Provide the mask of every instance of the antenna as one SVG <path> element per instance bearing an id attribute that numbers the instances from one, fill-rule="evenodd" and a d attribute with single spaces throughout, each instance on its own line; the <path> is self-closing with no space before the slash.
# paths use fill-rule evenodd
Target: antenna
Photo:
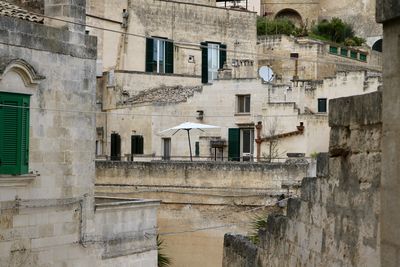
<path id="1" fill-rule="evenodd" d="M 273 71 L 270 67 L 266 66 L 262 66 L 259 70 L 259 75 L 263 80 L 265 82 L 269 82 L 273 79 L 274 75 Z"/>

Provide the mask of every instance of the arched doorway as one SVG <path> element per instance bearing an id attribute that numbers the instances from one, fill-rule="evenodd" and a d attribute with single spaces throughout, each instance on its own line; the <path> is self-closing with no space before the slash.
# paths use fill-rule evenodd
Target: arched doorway
<path id="1" fill-rule="evenodd" d="M 287 8 L 280 11 L 275 15 L 275 19 L 287 19 L 293 23 L 296 27 L 300 27 L 303 26 L 303 23 L 301 15 L 295 10 Z"/>

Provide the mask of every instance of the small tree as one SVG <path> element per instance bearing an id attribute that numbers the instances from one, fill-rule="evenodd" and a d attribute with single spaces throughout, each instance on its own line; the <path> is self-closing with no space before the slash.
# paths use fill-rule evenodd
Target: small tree
<path id="1" fill-rule="evenodd" d="M 272 160 L 277 158 L 280 156 L 279 147 L 278 149 L 279 139 L 277 138 L 277 134 L 278 122 L 277 118 L 272 119 L 274 120 L 269 121 L 269 123 L 264 125 L 266 125 L 266 130 L 267 136 L 265 137 L 268 145 L 268 153 L 263 153 L 264 159 L 265 157 L 268 162 L 272 162 Z"/>

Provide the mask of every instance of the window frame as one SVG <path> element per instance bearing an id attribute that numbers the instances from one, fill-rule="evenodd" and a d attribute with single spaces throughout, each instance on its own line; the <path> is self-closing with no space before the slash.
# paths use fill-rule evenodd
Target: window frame
<path id="1" fill-rule="evenodd" d="M 251 112 L 251 94 L 242 94 L 240 95 L 236 95 L 236 113 L 239 114 L 250 114 Z M 243 112 L 241 109 L 242 105 L 243 107 Z M 248 101 L 245 100 L 248 99 Z"/>
<path id="2" fill-rule="evenodd" d="M 173 41 L 167 38 L 153 36 L 155 37 L 147 38 L 146 39 L 145 66 L 145 72 L 161 74 L 174 74 L 174 45 Z M 153 58 L 156 51 L 156 59 Z"/>
<path id="3" fill-rule="evenodd" d="M 327 113 L 328 109 L 328 103 L 327 98 L 318 98 L 317 103 L 317 109 L 318 113 Z M 322 106 L 323 107 L 325 108 L 323 110 Z M 323 102 L 323 105 L 322 104 Z"/>

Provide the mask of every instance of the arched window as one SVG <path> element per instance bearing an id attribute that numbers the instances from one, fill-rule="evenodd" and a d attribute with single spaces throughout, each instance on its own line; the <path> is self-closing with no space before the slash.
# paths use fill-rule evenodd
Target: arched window
<path id="1" fill-rule="evenodd" d="M 39 80 L 44 78 L 36 73 L 33 67 L 23 60 L 13 60 L 7 64 L 0 65 L 0 174 L 11 175 L 19 175 L 28 173 L 29 157 L 29 147 L 30 107 L 31 95 L 35 94 Z"/>
<path id="2" fill-rule="evenodd" d="M 380 39 L 378 40 L 373 44 L 372 49 L 373 50 L 380 52 L 384 51 L 383 50 L 382 44 L 383 46 L 383 41 L 384 40 Z"/>

